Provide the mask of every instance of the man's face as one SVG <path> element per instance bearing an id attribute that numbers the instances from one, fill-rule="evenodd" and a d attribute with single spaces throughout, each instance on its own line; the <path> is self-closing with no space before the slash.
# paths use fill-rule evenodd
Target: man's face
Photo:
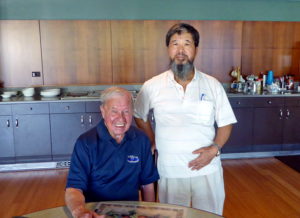
<path id="1" fill-rule="evenodd" d="M 183 33 L 181 34 L 174 34 L 170 39 L 170 44 L 169 42 L 168 50 L 169 56 L 172 62 L 174 61 L 177 65 L 180 64 L 186 64 L 189 62 L 193 63 L 195 57 L 197 52 L 197 49 L 194 44 L 194 41 L 191 34 L 189 33 Z"/>
<path id="2" fill-rule="evenodd" d="M 129 128 L 131 124 L 132 120 L 132 115 L 133 115 L 131 99 L 129 95 L 121 96 L 117 95 L 106 101 L 105 105 L 104 105 L 100 107 L 103 118 L 105 122 L 105 124 L 111 136 L 119 143 L 121 142 L 125 134 L 125 133 Z"/>

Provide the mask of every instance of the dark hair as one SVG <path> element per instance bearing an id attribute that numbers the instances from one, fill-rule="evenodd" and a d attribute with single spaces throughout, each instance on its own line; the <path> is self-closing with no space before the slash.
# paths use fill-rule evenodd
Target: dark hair
<path id="1" fill-rule="evenodd" d="M 171 37 L 175 34 L 189 33 L 192 35 L 195 47 L 198 47 L 199 43 L 199 37 L 200 39 L 199 33 L 194 27 L 188 24 L 184 23 L 179 23 L 172 26 L 167 33 L 166 38 L 166 45 L 169 46 L 170 40 Z"/>

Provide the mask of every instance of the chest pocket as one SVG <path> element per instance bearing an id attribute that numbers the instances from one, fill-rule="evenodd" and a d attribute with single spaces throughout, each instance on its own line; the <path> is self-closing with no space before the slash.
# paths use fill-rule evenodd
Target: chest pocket
<path id="1" fill-rule="evenodd" d="M 196 124 L 209 125 L 213 125 L 214 121 L 214 106 L 212 102 L 210 101 L 198 101 L 194 102 L 187 102 L 183 105 L 183 109 L 185 112 L 185 118 L 188 123 Z"/>

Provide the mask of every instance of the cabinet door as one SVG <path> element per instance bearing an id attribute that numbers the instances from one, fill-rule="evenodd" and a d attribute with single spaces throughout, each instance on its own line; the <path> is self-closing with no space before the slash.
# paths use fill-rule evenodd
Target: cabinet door
<path id="1" fill-rule="evenodd" d="M 41 40 L 43 55 L 43 64 L 45 85 L 87 84 L 108 84 L 112 83 L 111 48 L 111 40 L 110 21 L 94 20 L 40 20 Z"/>
<path id="2" fill-rule="evenodd" d="M 10 160 L 10 162 L 14 160 L 15 154 L 13 140 L 13 136 L 12 117 L 10 116 L 0 116 L 0 163 L 2 163 L 6 162 Z"/>
<path id="3" fill-rule="evenodd" d="M 281 150 L 282 146 L 282 135 L 283 121 L 282 123 L 283 117 L 283 109 L 280 107 L 271 107 L 267 108 L 254 108 L 254 133 L 253 138 L 254 142 L 253 149 L 255 151 L 272 151 Z"/>
<path id="4" fill-rule="evenodd" d="M 252 151 L 252 147 L 253 141 L 252 143 L 253 127 L 253 108 L 233 108 L 234 112 L 235 115 L 238 122 L 235 124 L 233 126 L 232 132 L 230 138 L 222 149 L 222 153 L 246 152 L 250 152 Z"/>
<path id="5" fill-rule="evenodd" d="M 21 160 L 25 159 L 31 160 L 36 159 L 51 160 L 51 145 L 49 115 L 47 114 L 31 114 L 27 115 L 14 115 L 14 137 L 16 158 Z"/>
<path id="6" fill-rule="evenodd" d="M 85 118 L 85 113 L 71 113 L 67 114 L 50 114 L 51 126 L 52 148 L 52 152 L 53 160 L 65 160 L 69 159 L 72 153 L 76 140 L 82 133 L 86 131 Z"/>
<path id="7" fill-rule="evenodd" d="M 101 113 L 99 112 L 95 112 L 97 113 L 87 113 L 86 116 L 85 122 L 86 126 L 86 130 L 88 130 L 95 126 L 99 123 L 102 118 Z"/>
<path id="8" fill-rule="evenodd" d="M 284 119 L 283 138 L 283 150 L 300 150 L 300 107 L 286 107 L 284 111 Z"/>
<path id="9" fill-rule="evenodd" d="M 1 65 L 0 70 L 0 78 L 4 83 L 4 87 L 22 87 L 36 85 L 43 85 L 42 65 L 41 60 L 40 34 L 39 27 L 39 21 L 35 20 L 0 20 L 0 61 Z M 39 72 L 41 73 L 40 77 L 32 77 L 32 72 Z"/>

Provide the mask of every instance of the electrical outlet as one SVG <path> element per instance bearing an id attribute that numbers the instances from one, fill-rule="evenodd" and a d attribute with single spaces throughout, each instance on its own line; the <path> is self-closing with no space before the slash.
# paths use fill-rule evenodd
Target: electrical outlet
<path id="1" fill-rule="evenodd" d="M 41 75 L 41 73 L 39 72 L 32 72 L 32 77 L 40 77 Z"/>

